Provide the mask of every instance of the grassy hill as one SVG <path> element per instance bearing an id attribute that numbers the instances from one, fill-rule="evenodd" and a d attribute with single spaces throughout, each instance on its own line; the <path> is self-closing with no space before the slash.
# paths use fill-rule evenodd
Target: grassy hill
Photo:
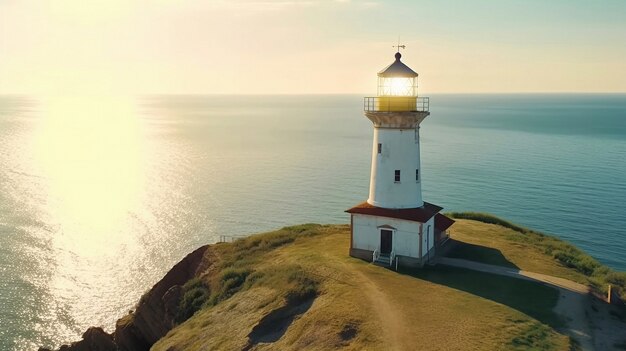
<path id="1" fill-rule="evenodd" d="M 560 295 L 556 289 L 532 282 L 455 268 L 430 267 L 417 271 L 397 273 L 348 256 L 349 227 L 340 225 L 328 226 L 308 224 L 257 235 L 231 243 L 214 245 L 213 266 L 204 275 L 185 284 L 180 311 L 180 321 L 184 320 L 151 348 L 156 351 L 223 349 L 301 349 L 322 350 L 340 348 L 359 350 L 366 349 L 489 350 L 568 350 L 577 349 L 577 343 L 559 332 L 564 322 L 553 310 Z M 472 220 L 460 220 L 454 227 L 454 238 L 463 242 L 452 255 L 495 264 L 506 265 L 562 277 L 584 283 L 592 282 L 595 277 L 563 264 L 554 252 L 548 252 L 533 239 L 519 238 L 521 231 L 496 224 L 489 224 Z M 539 241 L 567 245 L 556 239 L 543 236 Z"/>
<path id="2" fill-rule="evenodd" d="M 619 289 L 621 293 L 622 299 L 626 300 L 626 272 L 617 272 L 601 264 L 596 260 L 576 247 L 557 238 L 516 225 L 494 216 L 482 213 L 465 212 L 448 214 L 457 219 L 465 219 L 457 222 L 454 227 L 454 239 L 460 242 L 448 256 L 462 258 L 480 262 L 510 267 L 533 272 L 551 275 L 567 279 L 590 286 L 595 292 L 601 295 L 605 295 L 609 284 Z"/>

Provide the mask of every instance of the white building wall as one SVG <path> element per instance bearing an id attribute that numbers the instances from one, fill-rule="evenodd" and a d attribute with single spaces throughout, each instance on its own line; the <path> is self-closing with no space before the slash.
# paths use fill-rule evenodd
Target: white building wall
<path id="1" fill-rule="evenodd" d="M 421 190 L 421 179 L 419 135 L 419 129 L 402 129 L 374 128 L 370 189 L 368 203 L 378 207 L 399 209 L 404 208 L 414 208 L 423 206 Z M 401 182 L 395 182 L 395 170 L 401 170 Z M 416 180 L 416 169 L 420 170 L 419 180 Z M 381 143 L 381 153 L 378 153 L 378 143 Z"/>
<path id="2" fill-rule="evenodd" d="M 435 230 L 434 225 L 434 216 L 430 219 L 425 223 L 424 223 L 422 228 L 423 232 L 422 239 L 422 257 L 425 257 L 430 250 L 434 247 L 435 240 L 434 231 Z"/>
<path id="3" fill-rule="evenodd" d="M 353 226 L 353 248 L 371 251 L 378 249 L 380 245 L 380 226 L 387 225 L 395 228 L 392 240 L 392 248 L 397 255 L 419 258 L 419 235 L 420 223 L 418 222 L 382 217 L 358 214 L 353 214 L 352 224 Z"/>

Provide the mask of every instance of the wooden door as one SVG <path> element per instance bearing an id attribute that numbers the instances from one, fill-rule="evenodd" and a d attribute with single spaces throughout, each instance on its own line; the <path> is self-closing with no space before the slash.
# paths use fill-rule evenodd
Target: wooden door
<path id="1" fill-rule="evenodd" d="M 392 234 L 393 232 L 391 230 L 381 229 L 380 233 L 381 237 L 380 248 L 380 252 L 383 254 L 387 254 L 391 253 L 392 249 Z"/>

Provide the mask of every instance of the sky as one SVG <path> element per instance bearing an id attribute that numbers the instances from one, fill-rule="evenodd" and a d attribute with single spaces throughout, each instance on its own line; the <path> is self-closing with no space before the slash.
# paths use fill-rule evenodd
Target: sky
<path id="1" fill-rule="evenodd" d="M 81 93 L 134 94 L 172 93 L 177 94 L 242 94 L 375 93 L 377 72 L 393 61 L 394 47 L 399 39 L 407 47 L 402 52 L 404 62 L 420 74 L 419 87 L 421 93 L 550 92 L 626 92 L 626 0 L 593 1 L 575 0 L 412 1 L 326 0 L 295 1 L 281 0 L 97 0 L 0 0 L 0 94 L 77 94 Z"/>

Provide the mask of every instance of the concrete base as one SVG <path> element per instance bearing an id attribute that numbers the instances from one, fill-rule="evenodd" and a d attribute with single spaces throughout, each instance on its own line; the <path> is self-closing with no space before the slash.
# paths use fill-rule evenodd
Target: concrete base
<path id="1" fill-rule="evenodd" d="M 353 248 L 351 249 L 350 250 L 350 256 L 364 260 L 370 262 L 373 260 L 373 251 L 366 250 Z"/>
<path id="2" fill-rule="evenodd" d="M 398 258 L 398 265 L 399 267 L 412 268 L 419 268 L 423 267 L 424 263 L 423 260 L 416 258 L 405 256 L 397 256 Z"/>
<path id="3" fill-rule="evenodd" d="M 426 263 L 426 260 L 412 257 L 404 256 L 397 256 L 398 260 L 398 266 L 408 268 L 421 268 Z M 350 256 L 361 259 L 368 262 L 372 262 L 373 256 L 373 251 L 353 248 L 350 251 Z M 431 258 L 435 258 L 434 251 L 435 250 L 431 250 Z"/>

